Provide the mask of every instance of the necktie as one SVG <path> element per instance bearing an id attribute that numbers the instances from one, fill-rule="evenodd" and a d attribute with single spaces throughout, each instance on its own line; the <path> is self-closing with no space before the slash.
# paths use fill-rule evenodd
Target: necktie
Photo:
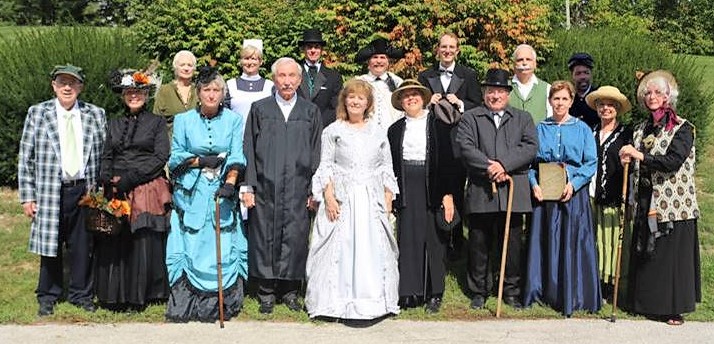
<path id="1" fill-rule="evenodd" d="M 62 157 L 62 163 L 64 171 L 70 176 L 74 176 L 78 174 L 80 167 L 79 157 L 77 150 L 76 135 L 73 120 L 74 114 L 70 112 L 65 114 L 65 123 L 66 127 L 64 140 L 65 140 L 63 156 Z"/>
<path id="2" fill-rule="evenodd" d="M 439 71 L 441 75 L 445 75 L 450 78 L 451 77 L 453 76 L 453 71 L 445 69 L 441 68 L 443 69 L 439 69 Z"/>
<path id="3" fill-rule="evenodd" d="M 314 83 L 315 77 L 317 73 L 317 67 L 313 65 L 309 65 L 311 66 L 308 66 L 308 83 L 310 90 L 310 94 L 312 95 L 314 91 Z"/>

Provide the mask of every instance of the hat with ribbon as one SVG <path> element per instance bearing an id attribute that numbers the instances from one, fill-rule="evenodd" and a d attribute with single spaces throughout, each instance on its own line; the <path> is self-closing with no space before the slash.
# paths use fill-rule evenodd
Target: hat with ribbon
<path id="1" fill-rule="evenodd" d="M 580 52 L 582 53 L 576 53 L 572 55 L 568 61 L 568 68 L 572 71 L 575 66 L 581 65 L 587 67 L 591 70 L 594 66 L 594 59 L 589 54 Z"/>
<path id="2" fill-rule="evenodd" d="M 401 102 L 403 93 L 408 90 L 415 90 L 419 91 L 423 101 L 425 105 L 429 103 L 431 99 L 432 94 L 430 90 L 425 87 L 418 81 L 414 79 L 407 79 L 393 92 L 391 96 L 391 100 L 392 106 L 396 109 L 400 111 L 404 111 Z"/>
<path id="3" fill-rule="evenodd" d="M 354 60 L 358 63 L 363 63 L 369 60 L 373 55 L 380 54 L 384 54 L 388 57 L 394 59 L 398 59 L 404 57 L 404 52 L 400 49 L 394 47 L 390 45 L 388 40 L 384 38 L 377 38 L 371 42 L 365 47 L 359 50 Z"/>
<path id="4" fill-rule="evenodd" d="M 608 99 L 614 101 L 618 104 L 617 110 L 617 114 L 620 115 L 626 113 L 630 111 L 632 107 L 630 102 L 626 96 L 620 92 L 618 88 L 611 86 L 603 86 L 587 95 L 585 99 L 587 104 L 590 108 L 595 109 L 598 101 L 604 99 Z"/>
<path id="5" fill-rule="evenodd" d="M 327 43 L 323 40 L 321 31 L 318 29 L 308 29 L 303 32 L 303 37 L 299 42 L 298 40 L 298 45 L 301 47 L 308 43 L 315 43 L 319 44 L 323 46 Z"/>
<path id="6" fill-rule="evenodd" d="M 78 80 L 83 83 L 85 78 L 82 68 L 69 64 L 63 65 L 56 65 L 50 74 L 51 78 L 54 80 L 58 75 L 63 74 L 70 75 Z"/>
<path id="7" fill-rule="evenodd" d="M 110 73 L 109 80 L 109 84 L 113 92 L 120 93 L 126 89 L 145 89 L 150 90 L 156 87 L 161 83 L 161 79 L 154 73 L 160 64 L 157 60 L 153 60 L 147 69 L 138 71 L 137 70 L 128 68 L 115 70 Z"/>
<path id="8" fill-rule="evenodd" d="M 481 86 L 490 86 L 503 87 L 509 89 L 507 90 L 512 90 L 511 80 L 511 76 L 509 72 L 503 69 L 493 68 L 487 71 L 485 80 L 481 81 Z"/>

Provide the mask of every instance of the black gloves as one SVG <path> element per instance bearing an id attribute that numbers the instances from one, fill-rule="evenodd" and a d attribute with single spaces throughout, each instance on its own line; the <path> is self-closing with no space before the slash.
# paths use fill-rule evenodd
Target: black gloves
<path id="1" fill-rule="evenodd" d="M 235 195 L 236 190 L 234 185 L 229 183 L 224 183 L 222 187 L 217 190 L 215 194 L 216 197 L 225 198 L 233 198 Z"/>
<path id="2" fill-rule="evenodd" d="M 210 168 L 216 168 L 220 167 L 223 163 L 225 159 L 216 155 L 209 155 L 207 156 L 199 157 L 198 166 L 201 168 L 207 167 Z"/>
<path id="3" fill-rule="evenodd" d="M 121 176 L 120 180 L 117 182 L 115 186 L 119 194 L 122 195 L 129 192 L 132 189 L 139 184 L 136 174 L 132 173 L 128 173 Z"/>

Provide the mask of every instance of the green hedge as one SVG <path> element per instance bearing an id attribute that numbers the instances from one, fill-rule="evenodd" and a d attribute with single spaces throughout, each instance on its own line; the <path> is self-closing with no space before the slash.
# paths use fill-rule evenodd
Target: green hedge
<path id="1" fill-rule="evenodd" d="M 148 61 L 138 53 L 136 41 L 124 31 L 117 29 L 82 27 L 47 27 L 34 29 L 23 28 L 10 37 L 4 35 L 0 40 L 0 64 L 3 68 L 3 76 L 0 80 L 0 115 L 0 156 L 6 157 L 0 160 L 0 185 L 17 186 L 17 155 L 24 121 L 28 108 L 32 105 L 54 97 L 50 83 L 49 73 L 55 65 L 69 63 L 82 67 L 86 73 L 85 89 L 79 98 L 105 108 L 110 115 L 119 112 L 123 107 L 119 99 L 105 85 L 110 70 L 122 67 L 141 67 Z"/>
<path id="2" fill-rule="evenodd" d="M 714 99 L 710 88 L 701 87 L 707 80 L 703 80 L 702 69 L 696 66 L 691 56 L 675 55 L 654 42 L 653 38 L 645 34 L 621 31 L 616 29 L 574 29 L 554 31 L 551 36 L 558 46 L 546 59 L 546 63 L 540 66 L 539 77 L 549 81 L 561 79 L 570 80 L 571 76 L 567 66 L 567 61 L 574 52 L 587 52 L 593 56 L 595 63 L 593 74 L 594 83 L 598 85 L 611 85 L 620 89 L 633 102 L 633 113 L 624 117 L 624 122 L 641 122 L 648 114 L 637 104 L 635 72 L 659 69 L 671 70 L 679 83 L 680 93 L 677 106 L 677 113 L 694 123 L 697 129 L 697 148 L 704 148 L 709 139 L 708 125 L 713 115 L 708 110 Z"/>

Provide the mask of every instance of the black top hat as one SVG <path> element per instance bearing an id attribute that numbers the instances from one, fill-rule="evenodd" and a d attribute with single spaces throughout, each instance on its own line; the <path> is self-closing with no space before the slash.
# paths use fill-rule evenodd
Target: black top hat
<path id="1" fill-rule="evenodd" d="M 384 38 L 378 38 L 369 43 L 367 46 L 359 50 L 354 60 L 358 63 L 363 63 L 370 59 L 373 55 L 378 54 L 384 54 L 393 59 L 398 59 L 404 57 L 404 52 L 400 49 L 394 47 L 390 45 L 388 41 Z"/>
<path id="2" fill-rule="evenodd" d="M 585 53 L 574 53 L 568 61 L 568 67 L 571 72 L 573 68 L 578 65 L 586 66 L 590 69 L 592 69 L 594 65 L 594 60 L 589 54 Z"/>
<path id="3" fill-rule="evenodd" d="M 318 29 L 308 29 L 303 32 L 303 38 L 298 43 L 298 44 L 301 48 L 303 46 L 307 43 L 315 43 L 319 44 L 323 46 L 327 43 L 323 40 L 321 31 Z"/>
<path id="4" fill-rule="evenodd" d="M 493 86 L 502 87 L 506 88 L 510 90 L 512 89 L 510 73 L 504 69 L 492 68 L 487 71 L 485 80 L 481 82 L 481 86 Z"/>

